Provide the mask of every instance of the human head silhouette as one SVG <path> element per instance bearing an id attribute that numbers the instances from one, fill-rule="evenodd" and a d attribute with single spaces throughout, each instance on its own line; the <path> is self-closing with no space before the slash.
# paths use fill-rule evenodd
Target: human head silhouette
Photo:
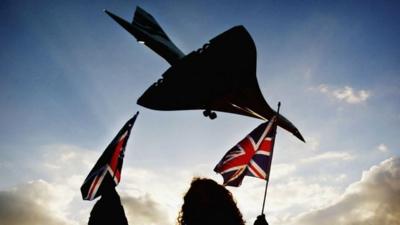
<path id="1" fill-rule="evenodd" d="M 184 197 L 184 201 L 178 219 L 178 224 L 181 225 L 244 225 L 242 215 L 237 207 L 230 191 L 223 186 L 210 179 L 204 178 L 194 178 L 189 189 Z"/>

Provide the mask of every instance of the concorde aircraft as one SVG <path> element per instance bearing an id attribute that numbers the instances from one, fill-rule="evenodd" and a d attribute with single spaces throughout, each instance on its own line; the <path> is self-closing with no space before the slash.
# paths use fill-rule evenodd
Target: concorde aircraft
<path id="1" fill-rule="evenodd" d="M 107 14 L 136 38 L 138 42 L 143 43 L 167 61 L 171 66 L 164 73 L 161 78 L 147 89 L 137 102 L 141 106 L 156 110 L 203 110 L 204 116 L 215 119 L 217 115 L 215 111 L 225 112 L 243 115 L 265 120 L 271 119 L 276 113 L 267 103 L 260 90 L 256 76 L 256 47 L 252 38 L 244 26 L 236 26 L 220 34 L 198 49 L 186 55 L 173 43 L 152 15 L 141 8 L 137 7 L 131 23 L 106 10 Z M 287 130 L 301 140 L 305 141 L 296 127 L 287 119 L 279 114 L 278 125 Z"/>

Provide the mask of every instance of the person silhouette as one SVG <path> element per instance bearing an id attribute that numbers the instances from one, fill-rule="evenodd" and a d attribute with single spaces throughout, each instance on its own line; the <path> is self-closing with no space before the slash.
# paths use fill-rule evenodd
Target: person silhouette
<path id="1" fill-rule="evenodd" d="M 123 207 L 119 196 L 114 187 L 111 187 L 106 189 L 102 194 L 101 199 L 96 202 L 90 214 L 88 225 L 128 225 L 128 221 L 127 221 Z"/>
<path id="2" fill-rule="evenodd" d="M 265 214 L 260 214 L 262 215 L 257 216 L 257 218 L 255 222 L 254 221 L 254 225 L 268 225 L 268 223 L 265 218 Z"/>
<path id="3" fill-rule="evenodd" d="M 191 183 L 191 185 L 184 197 L 184 202 L 179 213 L 178 220 L 178 225 L 244 225 L 245 223 L 233 197 L 230 191 L 223 186 L 210 179 L 204 178 L 194 178 Z"/>

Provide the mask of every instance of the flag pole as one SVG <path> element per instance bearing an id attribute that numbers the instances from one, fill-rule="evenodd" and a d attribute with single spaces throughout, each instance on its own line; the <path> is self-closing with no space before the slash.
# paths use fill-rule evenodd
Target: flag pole
<path id="1" fill-rule="evenodd" d="M 266 182 L 264 194 L 262 208 L 261 215 L 264 215 L 264 210 L 266 198 L 267 193 L 267 189 L 269 181 L 269 175 L 271 170 L 271 166 L 270 168 Z M 279 116 L 279 113 L 281 104 L 282 103 L 278 102 L 278 107 L 276 115 L 276 119 L 275 123 L 277 124 Z M 273 152 L 275 141 L 276 138 L 274 138 L 272 145 L 271 158 L 270 163 L 271 161 L 271 165 L 272 163 Z M 277 132 L 277 131 L 278 130 L 274 131 Z M 275 136 L 276 137 L 276 133 Z M 267 164 L 266 166 L 268 166 Z"/>

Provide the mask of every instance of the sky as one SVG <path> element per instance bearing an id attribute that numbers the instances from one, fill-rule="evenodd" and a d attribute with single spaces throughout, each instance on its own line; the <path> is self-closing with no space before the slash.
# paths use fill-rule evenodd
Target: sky
<path id="1" fill-rule="evenodd" d="M 257 119 L 220 112 L 216 121 L 204 118 L 201 111 L 155 111 L 136 105 L 136 99 L 170 67 L 164 60 L 145 46 L 141 45 L 102 11 L 106 9 L 130 21 L 136 6 L 140 6 L 154 16 L 175 44 L 186 54 L 202 46 L 215 36 L 236 25 L 244 25 L 257 45 L 257 78 L 264 97 L 273 108 L 281 101 L 281 112 L 300 130 L 307 142 L 303 143 L 283 129 L 278 129 L 266 204 L 266 216 L 270 224 L 290 225 L 337 224 L 400 224 L 400 141 L 399 137 L 400 117 L 400 6 L 398 1 L 256 1 L 247 4 L 241 1 L 86 1 L 4 1 L 0 5 L 0 178 L 0 217 L 5 225 L 24 224 L 56 224 L 75 225 L 86 224 L 94 202 L 82 201 L 79 189 L 84 179 L 102 152 L 125 122 L 138 111 L 140 112 L 126 149 L 122 179 L 118 189 L 130 224 L 143 225 L 175 224 L 184 194 L 194 176 L 209 177 L 222 184 L 222 177 L 213 172 L 213 168 L 227 151 L 263 121 Z M 246 176 L 240 188 L 230 188 L 247 223 L 251 225 L 260 213 L 265 181 Z"/>

